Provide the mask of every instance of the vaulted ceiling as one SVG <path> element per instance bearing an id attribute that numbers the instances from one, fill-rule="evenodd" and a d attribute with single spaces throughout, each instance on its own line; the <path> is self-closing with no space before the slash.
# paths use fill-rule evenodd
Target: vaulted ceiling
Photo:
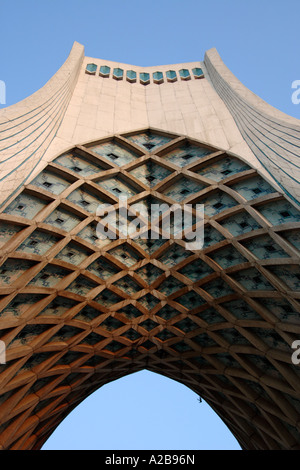
<path id="1" fill-rule="evenodd" d="M 0 271 L 0 339 L 6 344 L 6 364 L 0 365 L 0 443 L 4 449 L 38 449 L 67 414 L 96 389 L 112 380 L 142 369 L 154 371 L 181 382 L 199 394 L 222 418 L 244 449 L 300 449 L 299 415 L 300 407 L 300 367 L 292 363 L 292 344 L 300 335 L 299 308 L 300 286 L 299 252 L 300 246 L 300 212 L 254 169 L 235 155 L 188 138 L 151 129 L 144 129 L 75 147 L 54 159 L 4 207 L 0 215 L 1 266 Z M 102 219 L 96 210 L 102 205 L 117 211 L 122 197 L 126 197 L 132 212 L 145 208 L 145 215 L 152 204 L 190 204 L 194 216 L 196 204 L 204 204 L 204 243 L 201 249 L 190 249 L 186 242 L 193 225 L 180 237 L 173 226 L 173 234 L 168 237 L 150 238 L 147 216 L 142 237 L 110 237 L 100 240 L 97 228 Z M 110 234 L 115 233 L 114 220 L 110 219 Z"/>

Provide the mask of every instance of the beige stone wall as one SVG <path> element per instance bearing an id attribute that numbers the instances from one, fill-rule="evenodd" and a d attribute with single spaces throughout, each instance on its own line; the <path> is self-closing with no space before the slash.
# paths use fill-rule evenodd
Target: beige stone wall
<path id="1" fill-rule="evenodd" d="M 184 134 L 238 154 L 257 163 L 251 152 L 242 137 L 231 115 L 225 105 L 207 79 L 192 79 L 188 81 L 178 80 L 173 83 L 166 82 L 157 85 L 151 81 L 150 85 L 143 85 L 138 82 L 130 83 L 124 79 L 119 81 L 112 78 L 101 78 L 98 73 L 100 65 L 107 65 L 112 68 L 119 67 L 126 71 L 132 69 L 138 72 L 147 72 L 151 74 L 158 70 L 164 73 L 170 69 L 178 72 L 181 68 L 203 67 L 202 62 L 196 62 L 153 67 L 140 67 L 85 57 L 75 90 L 65 115 L 64 121 L 58 133 L 57 138 L 49 150 L 48 156 L 54 151 L 59 152 L 68 146 L 99 138 L 107 135 L 126 132 L 131 130 L 150 126 L 175 133 Z M 85 73 L 87 63 L 95 63 L 98 67 L 96 75 L 89 75 Z"/>
<path id="2" fill-rule="evenodd" d="M 213 86 L 204 62 L 196 62 L 150 67 L 141 67 L 92 58 L 84 56 L 84 47 L 75 42 L 71 52 L 63 66 L 45 86 L 29 98 L 0 112 L 0 163 L 2 167 L 0 182 L 0 203 L 8 203 L 8 194 L 15 194 L 22 189 L 22 183 L 30 182 L 41 169 L 58 155 L 74 145 L 98 139 L 108 135 L 122 133 L 136 129 L 150 127 L 185 135 L 231 152 L 249 163 L 274 184 L 277 183 L 263 166 L 242 135 L 230 111 Z M 129 83 L 125 77 L 121 80 L 114 80 L 111 73 L 109 79 L 99 76 L 100 65 L 123 68 L 125 74 L 127 70 L 137 71 L 137 83 Z M 181 80 L 178 73 L 181 68 L 187 68 L 191 71 L 193 67 L 201 67 L 205 75 L 205 79 L 197 79 L 193 77 L 187 81 Z M 178 80 L 172 84 L 166 80 L 165 74 L 166 70 L 176 70 Z M 164 72 L 164 83 L 154 84 L 151 74 L 156 71 Z M 151 76 L 150 84 L 144 85 L 139 82 L 139 72 L 148 72 Z M 86 66 L 89 62 L 97 65 L 96 75 L 86 74 Z"/>

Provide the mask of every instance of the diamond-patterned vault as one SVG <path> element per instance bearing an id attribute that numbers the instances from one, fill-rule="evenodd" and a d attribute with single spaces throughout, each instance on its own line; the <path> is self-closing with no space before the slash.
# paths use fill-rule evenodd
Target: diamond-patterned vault
<path id="1" fill-rule="evenodd" d="M 109 381 L 145 368 L 184 383 L 202 397 L 217 412 L 245 449 L 300 449 L 300 371 L 291 361 L 293 341 L 299 339 L 300 329 L 299 211 L 254 169 L 234 155 L 188 138 L 152 129 L 145 129 L 77 146 L 52 161 L 2 208 L 0 215 L 0 339 L 6 344 L 6 363 L 0 365 L 0 445 L 5 449 L 38 449 L 67 414 L 88 395 Z M 144 217 L 146 227 L 135 237 L 130 236 L 99 239 L 98 230 L 101 219 L 96 209 L 102 203 L 111 211 L 115 208 L 121 221 L 121 196 L 126 196 L 130 209 L 124 220 L 132 223 L 134 211 L 146 211 L 154 201 L 169 204 L 204 204 L 204 242 L 201 249 L 187 249 L 184 240 L 176 237 L 163 238 L 160 224 L 155 233 L 150 231 L 148 217 Z M 111 217 L 108 226 L 113 229 Z"/>

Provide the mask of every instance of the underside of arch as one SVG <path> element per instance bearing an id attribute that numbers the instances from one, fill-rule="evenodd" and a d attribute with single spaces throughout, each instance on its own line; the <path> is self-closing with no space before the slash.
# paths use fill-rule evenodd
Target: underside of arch
<path id="1" fill-rule="evenodd" d="M 148 369 L 181 382 L 199 394 L 221 417 L 244 449 L 300 449 L 299 417 L 300 405 L 300 367 L 292 363 L 292 342 L 298 339 L 300 330 L 299 315 L 300 274 L 299 263 L 300 235 L 300 212 L 249 164 L 229 152 L 214 148 L 186 137 L 150 129 L 145 129 L 77 146 L 56 157 L 1 210 L 0 221 L 1 264 L 0 269 L 0 338 L 6 345 L 6 363 L 0 366 L 0 443 L 3 449 L 39 449 L 66 415 L 91 393 L 110 381 L 139 370 Z M 112 238 L 100 239 L 96 227 L 101 221 L 97 208 L 102 205 L 118 210 L 121 196 L 126 197 L 130 209 L 148 208 L 153 204 L 202 204 L 204 208 L 204 243 L 201 249 L 187 249 L 185 235 L 194 228 L 192 224 L 182 237 L 175 236 L 151 238 L 147 229 L 142 237 Z"/>

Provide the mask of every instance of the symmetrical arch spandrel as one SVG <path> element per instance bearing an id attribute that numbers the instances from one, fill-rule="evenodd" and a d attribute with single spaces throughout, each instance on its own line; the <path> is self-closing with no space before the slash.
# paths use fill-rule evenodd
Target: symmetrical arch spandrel
<path id="1" fill-rule="evenodd" d="M 149 129 L 145 129 L 74 147 L 52 161 L 1 210 L 0 221 L 1 264 L 0 269 L 0 339 L 6 344 L 6 364 L 0 365 L 0 443 L 3 449 L 38 449 L 67 414 L 96 389 L 112 380 L 145 368 L 183 383 L 201 396 L 217 412 L 245 449 L 298 449 L 300 445 L 299 419 L 300 401 L 300 367 L 292 363 L 292 344 L 300 335 L 299 308 L 300 284 L 299 254 L 300 244 L 300 212 L 254 169 L 235 155 L 188 138 Z M 149 208 L 152 203 L 205 205 L 204 245 L 200 250 L 187 249 L 184 238 L 109 238 L 100 240 L 96 229 L 101 219 L 96 209 L 102 204 L 108 206 L 108 212 L 118 208 L 123 195 L 133 210 L 139 207 Z"/>

